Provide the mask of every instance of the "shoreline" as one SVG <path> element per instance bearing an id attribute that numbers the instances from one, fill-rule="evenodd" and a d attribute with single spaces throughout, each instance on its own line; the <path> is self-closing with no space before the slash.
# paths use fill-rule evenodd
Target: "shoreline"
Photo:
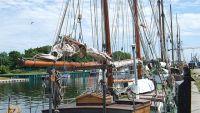
<path id="1" fill-rule="evenodd" d="M 29 82 L 29 79 L 25 78 L 11 78 L 7 79 L 0 79 L 0 83 L 2 84 L 3 83 L 12 83 L 25 82 Z"/>
<path id="2" fill-rule="evenodd" d="M 38 76 L 45 75 L 49 74 L 45 71 L 41 71 L 37 72 L 38 71 L 32 71 L 32 72 L 18 73 L 12 73 L 4 74 L 0 74 L 0 77 L 7 77 L 7 78 L 16 76 L 20 77 L 21 76 Z M 72 74 L 77 73 L 84 73 L 82 72 L 86 73 L 90 73 L 90 71 L 65 71 L 68 73 Z M 61 73 L 61 74 L 66 72 L 59 72 Z"/>

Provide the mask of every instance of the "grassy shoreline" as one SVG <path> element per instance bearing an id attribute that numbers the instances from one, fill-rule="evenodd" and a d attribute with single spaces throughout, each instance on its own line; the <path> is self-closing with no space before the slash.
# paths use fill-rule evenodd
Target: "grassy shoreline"
<path id="1" fill-rule="evenodd" d="M 11 78 L 7 77 L 0 77 L 0 80 L 9 80 Z"/>
<path id="2" fill-rule="evenodd" d="M 198 80 L 197 79 L 195 83 L 197 86 L 200 93 L 200 79 L 199 79 Z"/>
<path id="3" fill-rule="evenodd" d="M 194 80 L 195 80 L 195 84 L 197 87 L 200 93 L 200 69 L 192 69 L 191 72 L 191 74 Z"/>
<path id="4" fill-rule="evenodd" d="M 0 74 L 0 78 L 2 76 L 8 76 L 21 75 L 36 75 L 47 74 L 47 72 L 45 71 L 27 71 L 29 72 L 16 73 L 10 73 L 4 74 Z"/>
<path id="5" fill-rule="evenodd" d="M 6 74 L 0 74 L 0 77 L 4 77 L 9 76 L 7 77 L 14 76 L 25 76 L 38 75 L 43 75 L 48 74 L 46 70 L 32 70 L 34 71 L 29 71 L 17 72 L 13 72 L 15 73 L 10 72 Z M 78 73 L 87 72 L 91 72 L 89 71 L 66 71 L 69 73 Z M 61 73 L 65 73 L 62 71 L 58 72 Z"/>

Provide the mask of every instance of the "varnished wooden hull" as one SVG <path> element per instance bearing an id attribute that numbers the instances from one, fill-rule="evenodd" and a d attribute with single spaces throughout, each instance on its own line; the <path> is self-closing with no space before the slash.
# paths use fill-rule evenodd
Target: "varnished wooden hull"
<path id="1" fill-rule="evenodd" d="M 133 102 L 131 101 L 118 101 L 112 104 L 106 106 L 106 109 L 107 113 L 150 113 L 150 101 L 144 100 L 136 100 L 135 104 L 133 107 Z M 88 106 L 78 106 L 75 104 L 72 104 L 68 105 L 64 105 L 59 108 L 60 113 L 101 113 L 103 112 L 102 105 Z M 50 112 L 48 110 L 44 110 L 43 112 L 42 110 L 42 113 L 46 113 Z"/>

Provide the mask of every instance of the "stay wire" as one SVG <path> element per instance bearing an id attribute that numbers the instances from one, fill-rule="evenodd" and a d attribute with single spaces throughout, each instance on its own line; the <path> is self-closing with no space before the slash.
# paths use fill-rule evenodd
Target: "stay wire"
<path id="1" fill-rule="evenodd" d="M 93 17 L 92 12 L 93 14 L 92 9 L 92 0 L 90 0 L 90 12 L 91 18 L 90 17 L 91 21 L 92 34 L 92 38 L 93 44 L 93 48 L 95 48 L 95 41 L 94 37 L 93 24 L 93 18 L 92 20 Z"/>

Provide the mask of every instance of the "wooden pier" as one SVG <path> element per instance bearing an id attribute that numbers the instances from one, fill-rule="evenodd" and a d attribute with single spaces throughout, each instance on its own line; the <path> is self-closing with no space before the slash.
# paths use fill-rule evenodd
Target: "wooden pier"
<path id="1" fill-rule="evenodd" d="M 12 79 L 0 80 L 0 83 L 11 83 L 24 82 L 29 82 L 29 79 L 17 78 L 10 78 Z"/>

